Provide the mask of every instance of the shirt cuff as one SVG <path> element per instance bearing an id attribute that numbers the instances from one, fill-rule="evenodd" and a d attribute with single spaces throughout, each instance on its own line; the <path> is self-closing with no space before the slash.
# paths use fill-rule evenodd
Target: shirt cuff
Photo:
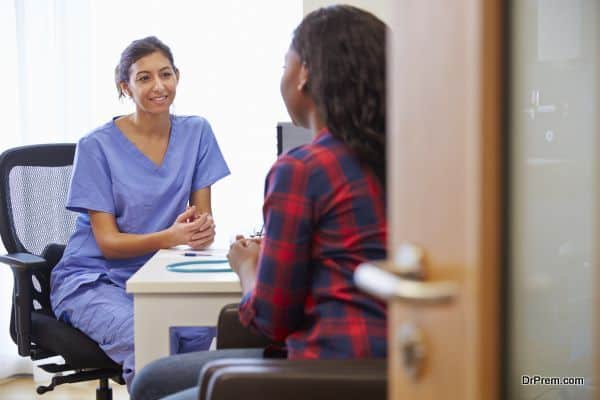
<path id="1" fill-rule="evenodd" d="M 255 315 L 252 298 L 253 293 L 252 291 L 245 294 L 242 298 L 239 304 L 238 310 L 241 323 L 245 326 L 249 326 L 254 318 Z"/>

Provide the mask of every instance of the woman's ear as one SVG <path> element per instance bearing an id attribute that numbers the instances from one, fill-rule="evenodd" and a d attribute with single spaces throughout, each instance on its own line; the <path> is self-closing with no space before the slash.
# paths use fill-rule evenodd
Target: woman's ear
<path id="1" fill-rule="evenodd" d="M 131 97 L 131 93 L 129 91 L 127 83 L 122 81 L 119 84 L 122 94 L 128 97 Z"/>
<path id="2" fill-rule="evenodd" d="M 177 82 L 179 82 L 180 76 L 179 68 L 178 70 L 176 67 L 175 72 L 175 74 Z"/>
<path id="3" fill-rule="evenodd" d="M 303 62 L 300 69 L 299 76 L 299 82 L 297 88 L 299 91 L 303 92 L 305 89 L 308 83 L 308 69 L 306 65 L 307 64 Z"/>

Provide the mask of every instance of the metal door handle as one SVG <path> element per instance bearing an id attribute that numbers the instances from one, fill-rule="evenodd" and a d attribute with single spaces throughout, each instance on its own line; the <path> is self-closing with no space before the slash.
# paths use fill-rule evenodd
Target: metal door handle
<path id="1" fill-rule="evenodd" d="M 445 281 L 439 282 L 425 282 L 406 279 L 389 272 L 383 269 L 374 262 L 367 262 L 359 265 L 354 273 L 354 279 L 358 287 L 368 293 L 385 301 L 394 300 L 400 300 L 419 303 L 441 303 L 450 301 L 456 297 L 458 292 L 458 285 L 454 282 Z"/>

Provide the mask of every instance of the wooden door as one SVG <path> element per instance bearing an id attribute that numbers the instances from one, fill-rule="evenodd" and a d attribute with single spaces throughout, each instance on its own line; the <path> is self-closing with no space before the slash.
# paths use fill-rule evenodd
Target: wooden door
<path id="1" fill-rule="evenodd" d="M 595 315 L 598 274 L 594 274 L 597 258 L 598 216 L 597 207 L 599 174 L 597 158 L 598 114 L 598 7 L 593 0 L 521 0 L 508 3 L 498 0 L 469 0 L 447 1 L 401 0 L 394 2 L 390 36 L 389 187 L 390 265 L 401 262 L 401 244 L 409 243 L 423 250 L 424 281 L 409 290 L 414 294 L 442 281 L 456 283 L 456 291 L 443 301 L 425 301 L 395 294 L 389 304 L 389 398 L 394 400 L 449 399 L 586 399 L 595 397 L 594 384 L 596 344 Z M 585 376 L 586 385 L 522 385 L 521 375 Z M 566 240 L 528 240 L 541 232 L 529 228 L 558 215 L 568 215 L 551 225 Z M 418 331 L 420 367 L 416 373 L 404 364 L 416 355 L 406 345 L 406 331 Z M 562 201 L 556 208 L 537 203 L 536 194 L 560 192 Z M 572 256 L 557 268 L 546 268 L 544 262 L 567 252 Z M 536 154 L 538 133 L 543 143 L 559 144 L 547 155 Z M 555 347 L 578 342 L 578 338 L 587 342 L 574 352 L 557 352 Z M 566 311 L 577 314 L 566 328 L 557 329 Z M 534 76 L 545 68 L 555 71 L 530 87 Z M 523 39 L 531 31 L 536 45 L 523 50 Z M 556 85 L 556 79 L 584 79 L 584 83 Z M 550 103 L 545 103 L 538 93 L 552 86 Z M 555 324 L 538 318 L 541 312 L 555 317 Z M 571 269 L 577 277 L 566 283 L 564 271 Z M 533 115 L 541 122 L 529 125 L 522 120 Z M 518 356 L 528 355 L 527 371 Z M 531 171 L 542 166 L 547 169 L 541 175 Z M 552 337 L 535 347 L 536 339 Z M 575 299 L 580 306 L 565 307 Z M 552 111 L 554 120 L 542 118 Z M 570 356 L 584 361 L 570 362 Z M 532 255 L 523 258 L 518 251 Z M 537 211 L 537 217 L 526 219 Z"/>
<path id="2" fill-rule="evenodd" d="M 389 386 L 391 399 L 494 399 L 498 389 L 499 270 L 500 238 L 499 222 L 501 206 L 499 193 L 501 97 L 500 89 L 501 17 L 498 1 L 461 0 L 451 1 L 396 1 L 392 28 L 390 75 L 391 83 L 389 165 L 390 176 L 389 221 L 391 225 L 389 247 L 391 258 L 402 243 L 412 243 L 422 248 L 425 255 L 424 266 L 426 282 L 455 281 L 459 289 L 454 300 L 438 304 L 395 302 L 390 303 L 390 321 Z M 425 350 L 425 365 L 418 378 L 414 379 L 404 373 L 401 342 L 395 339 L 403 324 L 413 324 L 422 330 Z"/>

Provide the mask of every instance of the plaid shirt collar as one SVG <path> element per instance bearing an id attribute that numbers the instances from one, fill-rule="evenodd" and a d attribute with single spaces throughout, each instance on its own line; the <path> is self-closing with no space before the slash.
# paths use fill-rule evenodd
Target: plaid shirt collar
<path id="1" fill-rule="evenodd" d="M 323 138 L 329 135 L 331 135 L 327 127 L 324 127 L 313 137 L 312 144 L 320 142 Z"/>

